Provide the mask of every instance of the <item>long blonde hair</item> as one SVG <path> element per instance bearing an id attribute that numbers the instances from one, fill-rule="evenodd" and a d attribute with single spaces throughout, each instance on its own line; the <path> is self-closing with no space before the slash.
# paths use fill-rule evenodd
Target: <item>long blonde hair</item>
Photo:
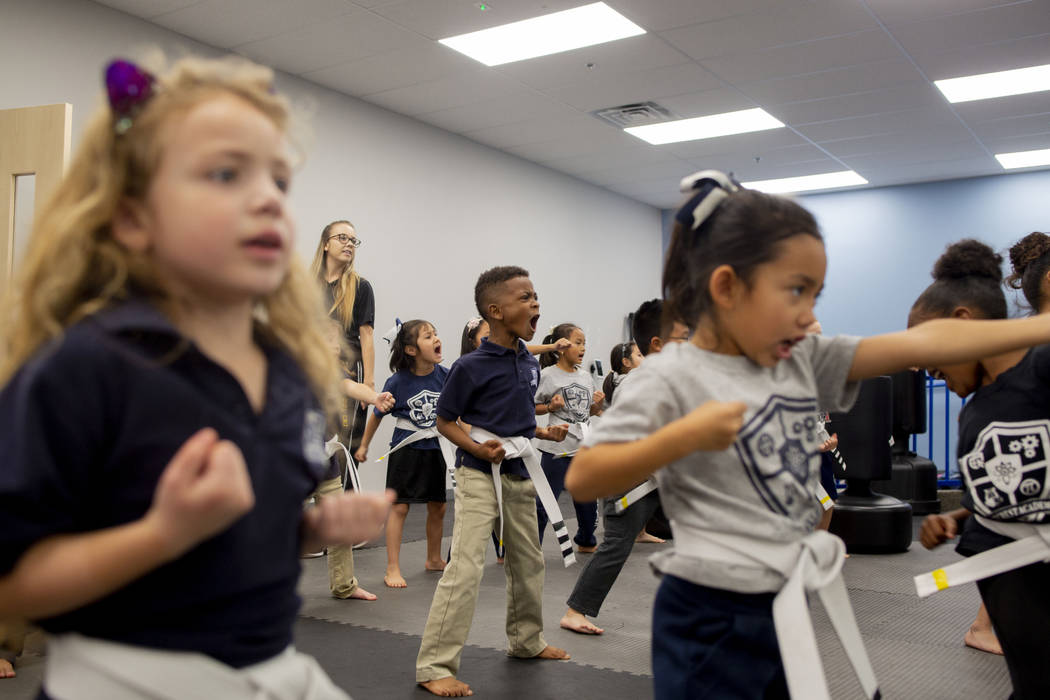
<path id="1" fill-rule="evenodd" d="M 353 311 L 358 285 L 361 279 L 354 266 L 354 260 L 342 270 L 332 306 L 328 310 L 329 314 L 336 312 L 344 330 L 349 328 L 352 322 Z M 335 225 L 344 224 L 356 231 L 352 223 L 346 220 L 337 220 L 326 225 L 322 231 L 311 267 L 312 273 L 322 285 L 327 284 L 326 274 L 327 260 L 327 254 L 325 247 L 331 230 Z"/>
<path id="2" fill-rule="evenodd" d="M 115 117 L 107 104 L 90 119 L 65 178 L 36 217 L 26 256 L 0 310 L 0 386 L 43 346 L 61 336 L 66 327 L 132 294 L 146 297 L 164 311 L 174 302 L 160 285 L 152 263 L 144 255 L 133 254 L 114 239 L 111 225 L 123 200 L 144 201 L 163 154 L 160 132 L 164 125 L 204 101 L 221 94 L 232 94 L 254 106 L 284 132 L 288 129 L 289 107 L 285 99 L 273 93 L 273 71 L 240 58 L 215 59 L 184 58 L 156 82 L 154 94 L 135 115 L 132 127 L 118 136 L 114 127 Z M 262 331 L 281 344 L 300 366 L 318 398 L 333 416 L 338 406 L 339 366 L 324 342 L 324 319 L 319 292 L 299 260 L 292 258 L 287 275 L 276 290 L 259 301 L 255 313 Z"/>

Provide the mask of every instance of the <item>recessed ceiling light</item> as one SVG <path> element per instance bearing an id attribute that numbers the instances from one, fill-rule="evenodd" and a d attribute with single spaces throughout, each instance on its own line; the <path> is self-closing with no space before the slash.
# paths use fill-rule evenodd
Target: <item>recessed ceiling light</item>
<path id="1" fill-rule="evenodd" d="M 642 126 L 625 128 L 625 132 L 655 145 L 711 138 L 722 136 L 779 128 L 786 126 L 760 108 L 751 109 Z"/>
<path id="2" fill-rule="evenodd" d="M 778 193 L 788 193 L 815 190 L 849 187 L 867 184 L 869 182 L 854 171 L 850 170 L 821 174 L 741 183 L 744 187 L 773 194 Z"/>
<path id="3" fill-rule="evenodd" d="M 1009 153 L 996 154 L 995 157 L 1000 163 L 1004 169 L 1010 169 L 1043 166 L 1050 165 L 1050 149 L 1035 150 Z"/>
<path id="4" fill-rule="evenodd" d="M 1024 68 L 935 81 L 934 83 L 951 103 L 971 101 L 1050 90 L 1050 64 Z"/>
<path id="5" fill-rule="evenodd" d="M 493 66 L 612 41 L 646 33 L 643 29 L 602 2 L 598 2 L 580 7 L 439 40 L 443 44 L 489 66 Z"/>

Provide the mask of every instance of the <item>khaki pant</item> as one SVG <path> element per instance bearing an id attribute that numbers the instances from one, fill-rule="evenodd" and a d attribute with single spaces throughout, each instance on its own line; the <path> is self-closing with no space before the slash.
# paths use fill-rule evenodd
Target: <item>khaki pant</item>
<path id="1" fill-rule="evenodd" d="M 497 521 L 498 511 L 492 474 L 461 466 L 456 472 L 455 516 L 450 559 L 437 586 L 426 624 L 416 665 L 416 682 L 425 682 L 458 675 L 462 651 L 473 620 L 490 534 Z M 505 559 L 508 655 L 525 658 L 535 657 L 547 646 L 542 633 L 542 596 L 545 568 L 538 540 L 534 486 L 530 479 L 501 475 L 504 515 Z"/>
<path id="2" fill-rule="evenodd" d="M 358 582 L 354 574 L 354 565 L 352 547 L 345 545 L 337 545 L 327 547 L 327 561 L 331 595 L 341 599 L 349 598 L 358 588 Z M 337 478 L 321 482 L 315 494 L 318 500 L 337 494 L 343 491 L 341 479 Z"/>

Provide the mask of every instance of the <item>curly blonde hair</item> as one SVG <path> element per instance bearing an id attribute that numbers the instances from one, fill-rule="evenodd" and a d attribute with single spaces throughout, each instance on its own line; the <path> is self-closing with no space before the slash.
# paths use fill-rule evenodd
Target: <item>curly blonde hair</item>
<path id="1" fill-rule="evenodd" d="M 164 311 L 171 308 L 172 299 L 160 285 L 152 263 L 144 255 L 134 254 L 115 240 L 111 225 L 123 201 L 144 201 L 163 154 L 159 133 L 165 124 L 206 100 L 219 95 L 235 95 L 258 109 L 285 133 L 290 121 L 288 101 L 273 92 L 273 71 L 240 58 L 222 59 L 183 58 L 175 63 L 168 72 L 157 78 L 154 95 L 135 113 L 133 127 L 118 136 L 114 128 L 115 117 L 107 104 L 90 119 L 65 178 L 36 217 L 25 258 L 4 303 L 0 307 L 0 384 L 5 383 L 40 347 L 60 337 L 68 326 L 132 294 L 148 298 Z M 339 367 L 325 340 L 325 321 L 320 294 L 301 262 L 293 257 L 287 275 L 276 290 L 258 301 L 255 314 L 261 331 L 282 346 L 298 363 L 318 398 L 332 416 L 338 410 Z M 54 263 L 60 252 L 62 264 Z"/>

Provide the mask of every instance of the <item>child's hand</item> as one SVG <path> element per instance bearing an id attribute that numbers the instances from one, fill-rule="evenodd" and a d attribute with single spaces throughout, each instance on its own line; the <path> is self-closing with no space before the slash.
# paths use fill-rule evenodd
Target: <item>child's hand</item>
<path id="1" fill-rule="evenodd" d="M 219 439 L 215 430 L 206 428 L 194 434 L 181 446 L 162 473 L 154 493 L 153 502 L 145 517 L 156 524 L 157 531 L 171 548 L 171 554 L 177 556 L 225 529 L 254 507 L 254 496 L 250 479 L 242 453 L 234 443 Z"/>
<path id="2" fill-rule="evenodd" d="M 826 452 L 837 448 L 838 442 L 837 433 L 831 435 L 819 448 L 820 452 Z"/>
<path id="3" fill-rule="evenodd" d="M 727 449 L 734 442 L 743 423 L 743 415 L 746 409 L 746 404 L 742 402 L 724 402 L 709 400 L 688 414 L 682 419 L 692 426 L 690 433 L 695 441 L 692 449 L 706 451 L 719 451 Z"/>
<path id="4" fill-rule="evenodd" d="M 554 342 L 554 351 L 559 352 L 565 351 L 572 347 L 572 342 L 567 338 L 560 338 Z"/>
<path id="5" fill-rule="evenodd" d="M 551 441 L 558 442 L 565 440 L 568 430 L 568 424 L 560 424 L 558 425 L 549 425 L 544 428 L 540 427 L 536 428 L 537 437 Z"/>
<path id="6" fill-rule="evenodd" d="M 500 440 L 489 440 L 483 443 L 477 444 L 473 452 L 474 456 L 483 461 L 494 463 L 498 463 L 502 462 L 505 456 L 505 451 Z"/>
<path id="7" fill-rule="evenodd" d="M 323 545 L 354 545 L 374 538 L 381 532 L 396 494 L 389 488 L 385 493 L 371 493 L 345 492 L 322 498 L 315 507 L 303 512 L 304 536 L 311 542 L 318 542 Z"/>
<path id="8" fill-rule="evenodd" d="M 958 523 L 955 518 L 940 513 L 926 516 L 921 526 L 919 535 L 921 544 L 928 549 L 932 549 L 949 539 L 956 537 L 958 530 Z"/>
<path id="9" fill-rule="evenodd" d="M 590 411 L 592 415 L 597 415 L 601 413 L 602 409 L 602 405 L 605 398 L 604 392 L 600 391 L 595 391 L 593 395 L 593 400 Z"/>
<path id="10" fill-rule="evenodd" d="M 375 399 L 371 402 L 380 412 L 387 413 L 395 406 L 395 400 L 391 392 L 383 392 L 376 395 Z"/>
<path id="11" fill-rule="evenodd" d="M 548 405 L 549 412 L 554 412 L 564 407 L 565 405 L 564 397 L 560 394 L 555 394 L 548 402 L 547 407 Z"/>
<path id="12" fill-rule="evenodd" d="M 362 464 L 366 462 L 368 450 L 368 446 L 362 443 L 354 453 L 354 459 L 358 464 Z"/>

